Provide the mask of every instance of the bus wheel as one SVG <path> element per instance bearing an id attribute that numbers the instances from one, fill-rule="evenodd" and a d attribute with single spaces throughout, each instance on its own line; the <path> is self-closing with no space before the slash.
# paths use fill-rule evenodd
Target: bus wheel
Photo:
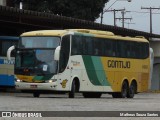
<path id="1" fill-rule="evenodd" d="M 127 98 L 133 98 L 135 93 L 135 88 L 136 88 L 134 83 L 132 82 L 127 93 Z"/>
<path id="2" fill-rule="evenodd" d="M 37 99 L 40 95 L 40 93 L 36 92 L 34 94 L 33 92 L 33 97 L 37 97 Z"/>
<path id="3" fill-rule="evenodd" d="M 128 87 L 128 85 L 126 81 L 124 81 L 122 85 L 120 96 L 120 98 L 124 98 L 127 97 Z"/>
<path id="4" fill-rule="evenodd" d="M 71 91 L 69 93 L 69 98 L 74 98 L 75 96 L 75 89 L 76 91 L 75 81 L 73 81 L 72 84 Z"/>
<path id="5" fill-rule="evenodd" d="M 84 92 L 83 94 L 84 98 L 100 98 L 102 94 L 103 93 L 95 92 L 97 93 L 92 92 L 94 93 L 88 92 Z"/>

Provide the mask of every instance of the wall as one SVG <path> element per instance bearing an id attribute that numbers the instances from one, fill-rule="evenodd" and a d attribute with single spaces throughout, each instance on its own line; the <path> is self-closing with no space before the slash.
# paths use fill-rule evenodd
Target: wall
<path id="1" fill-rule="evenodd" d="M 150 41 L 150 45 L 153 49 L 154 53 L 154 57 L 153 72 L 153 76 L 151 80 L 151 90 L 160 90 L 160 39 L 155 39 L 157 40 L 152 40 Z"/>

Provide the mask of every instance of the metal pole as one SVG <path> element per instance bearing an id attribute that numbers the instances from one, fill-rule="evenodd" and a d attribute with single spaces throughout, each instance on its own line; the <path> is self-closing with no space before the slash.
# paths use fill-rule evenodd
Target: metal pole
<path id="1" fill-rule="evenodd" d="M 150 32 L 152 35 L 152 8 L 150 6 Z"/>
<path id="2" fill-rule="evenodd" d="M 124 16 L 125 12 L 123 10 L 122 12 L 122 26 L 124 29 Z"/>
<path id="3" fill-rule="evenodd" d="M 114 9 L 113 13 L 114 11 L 114 26 L 116 26 L 116 10 Z"/>
<path id="4" fill-rule="evenodd" d="M 152 7 L 154 8 L 150 7 L 141 7 L 141 9 L 149 9 L 150 11 L 150 32 L 152 35 L 152 23 L 153 25 L 152 20 L 152 9 L 155 9 L 160 10 L 160 6 L 159 8 L 156 8 Z"/>
<path id="5" fill-rule="evenodd" d="M 108 9 L 109 11 L 109 7 L 110 8 L 118 1 L 126 1 L 131 2 L 131 0 L 115 0 L 107 9 L 103 11 L 103 10 L 102 8 L 101 17 L 101 25 L 103 22 L 103 15 Z"/>
<path id="6" fill-rule="evenodd" d="M 103 11 L 102 9 L 101 16 L 101 25 L 103 22 Z"/>

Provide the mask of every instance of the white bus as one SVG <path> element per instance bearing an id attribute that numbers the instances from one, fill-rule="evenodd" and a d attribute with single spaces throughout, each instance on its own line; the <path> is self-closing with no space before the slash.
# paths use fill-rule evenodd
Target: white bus
<path id="1" fill-rule="evenodd" d="M 110 93 L 115 98 L 133 98 L 135 93 L 146 91 L 148 90 L 148 85 L 150 77 L 150 67 L 149 46 L 149 42 L 145 38 L 141 37 L 127 37 L 117 36 L 110 32 L 94 30 L 82 29 L 74 29 L 72 30 L 50 30 L 27 32 L 22 34 L 18 45 L 16 48 L 16 61 L 15 65 L 16 85 L 16 89 L 24 91 L 32 92 L 34 97 L 39 97 L 41 92 L 47 91 L 60 92 L 65 92 L 69 93 L 69 98 L 74 98 L 76 92 L 82 92 L 84 97 L 100 97 L 102 93 Z M 16 47 L 12 46 L 8 51 L 8 58 L 10 58 L 10 52 Z"/>

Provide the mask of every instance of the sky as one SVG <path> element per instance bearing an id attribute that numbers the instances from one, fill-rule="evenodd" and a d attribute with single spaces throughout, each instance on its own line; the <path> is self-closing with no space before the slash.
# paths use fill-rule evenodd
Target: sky
<path id="1" fill-rule="evenodd" d="M 133 29 L 146 32 L 150 32 L 150 10 L 148 9 L 141 9 L 141 7 L 149 7 L 160 8 L 160 0 L 131 0 L 131 2 L 127 2 L 127 0 L 109 0 L 105 5 L 104 11 L 105 10 L 109 8 L 109 10 L 118 9 L 124 9 L 124 7 L 126 11 L 129 11 L 125 13 L 124 17 L 128 18 L 132 18 L 132 20 L 125 20 L 125 28 Z M 152 10 L 152 33 L 159 34 L 160 34 L 160 9 L 156 9 Z M 114 25 L 114 16 L 113 12 L 105 12 L 103 15 L 103 24 L 110 25 Z M 122 21 L 118 20 L 116 20 L 116 25 L 120 27 L 122 27 Z M 121 12 L 117 12 L 116 15 L 117 18 L 121 18 L 122 16 Z M 98 23 L 100 23 L 100 18 L 99 18 L 95 21 Z M 127 24 L 127 23 L 131 23 L 132 24 Z"/>

